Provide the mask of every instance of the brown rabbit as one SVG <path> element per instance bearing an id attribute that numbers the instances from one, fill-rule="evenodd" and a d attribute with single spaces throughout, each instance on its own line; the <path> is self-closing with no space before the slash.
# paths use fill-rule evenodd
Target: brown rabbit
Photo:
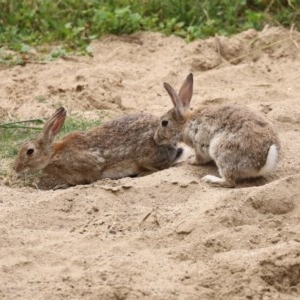
<path id="1" fill-rule="evenodd" d="M 62 106 L 51 116 L 45 124 L 41 133 L 35 140 L 24 142 L 14 163 L 14 170 L 17 172 L 26 172 L 36 170 L 43 170 L 47 173 L 64 181 L 70 186 L 73 185 L 90 183 L 102 178 L 109 178 L 116 179 L 128 176 L 138 176 L 145 172 L 159 170 L 170 167 L 181 156 L 183 149 L 175 146 L 167 145 L 158 145 L 153 138 L 159 119 L 155 116 L 144 114 L 134 114 L 110 121 L 87 132 L 74 132 L 67 135 L 57 142 L 52 142 L 61 129 L 66 117 L 66 111 Z"/>
<path id="2" fill-rule="evenodd" d="M 154 137 L 157 143 L 161 145 L 176 145 L 180 140 L 195 149 L 195 160 L 193 164 L 201 165 L 213 161 L 217 164 L 220 177 L 209 175 L 203 177 L 204 181 L 217 186 L 234 187 L 237 180 L 254 177 L 262 176 L 274 170 L 277 164 L 280 146 L 277 134 L 271 123 L 262 116 L 248 109 L 248 108 L 235 105 L 219 106 L 201 106 L 190 112 L 190 103 L 193 91 L 193 75 L 189 74 L 183 83 L 178 94 L 175 91 L 168 83 L 164 83 L 164 86 L 172 100 L 174 108 L 161 117 L 160 125 L 157 129 Z"/>

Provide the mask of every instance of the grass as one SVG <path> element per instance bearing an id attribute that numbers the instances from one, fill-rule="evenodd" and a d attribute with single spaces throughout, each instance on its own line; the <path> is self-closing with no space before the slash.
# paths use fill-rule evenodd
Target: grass
<path id="1" fill-rule="evenodd" d="M 41 118 L 36 119 L 19 121 L 0 124 L 0 155 L 1 159 L 0 170 L 0 176 L 6 177 L 11 173 L 11 169 L 13 161 L 17 154 L 23 142 L 25 141 L 34 139 L 41 131 L 45 120 Z M 101 124 L 101 118 L 94 120 L 90 120 L 78 115 L 77 115 L 67 117 L 62 129 L 58 136 L 58 139 L 72 131 L 85 131 Z"/>
<path id="2" fill-rule="evenodd" d="M 180 36 L 188 41 L 215 35 L 230 35 L 250 28 L 261 29 L 267 24 L 290 27 L 294 24 L 300 30 L 300 0 L 205 0 L 201 1 L 189 0 L 168 0 L 164 1 L 152 0 L 114 0 L 110 1 L 92 0 L 26 0 L 22 1 L 0 0 L 0 65 L 23 64 L 33 59 L 48 61 L 65 56 L 69 53 L 83 53 L 92 55 L 92 50 L 89 42 L 106 34 L 128 34 L 138 31 L 158 31 L 168 35 L 173 34 Z"/>

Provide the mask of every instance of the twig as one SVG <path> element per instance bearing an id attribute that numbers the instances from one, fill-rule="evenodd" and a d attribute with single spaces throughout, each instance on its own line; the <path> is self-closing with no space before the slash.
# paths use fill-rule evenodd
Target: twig
<path id="1" fill-rule="evenodd" d="M 300 48 L 298 44 L 293 38 L 294 37 L 292 37 L 295 26 L 295 24 L 293 23 L 290 29 L 290 38 L 291 40 L 295 45 L 299 50 Z"/>
<path id="2" fill-rule="evenodd" d="M 219 37 L 216 35 L 215 36 L 215 42 L 216 50 L 218 54 L 218 60 L 219 60 L 218 64 L 219 64 L 223 61 L 222 60 L 221 45 Z"/>
<path id="3" fill-rule="evenodd" d="M 292 8 L 295 9 L 295 7 L 290 0 L 287 0 L 288 5 Z"/>
<path id="4" fill-rule="evenodd" d="M 268 13 L 272 6 L 273 6 L 274 2 L 274 0 L 271 0 L 264 12 L 267 13 Z"/>
<path id="5" fill-rule="evenodd" d="M 139 227 L 153 214 L 154 221 L 155 225 L 159 227 L 160 225 L 160 224 L 157 217 L 157 208 L 154 209 L 152 209 L 149 213 L 148 212 L 139 224 Z M 152 213 L 155 212 L 154 214 Z"/>
<path id="6" fill-rule="evenodd" d="M 46 61 L 39 61 L 27 60 L 23 60 L 24 64 L 44 64 L 42 65 L 47 64 L 50 62 Z"/>
<path id="7" fill-rule="evenodd" d="M 18 124 L 29 123 L 37 123 L 44 124 L 44 120 L 40 119 L 32 119 L 30 120 L 18 121 L 6 123 L 0 124 L 0 128 L 9 129 L 9 128 L 22 129 L 26 129 L 39 130 L 43 129 L 41 127 L 31 126 L 18 125 Z"/>
<path id="8" fill-rule="evenodd" d="M 144 223 L 153 212 L 154 210 L 153 209 L 148 213 L 146 215 L 141 221 L 139 225 L 140 226 Z"/>
<path id="9" fill-rule="evenodd" d="M 25 120 L 17 121 L 6 123 L 0 124 L 0 126 L 4 126 L 17 124 L 24 123 L 32 123 L 36 122 L 37 123 L 44 124 L 44 120 L 42 119 L 31 119 L 29 120 Z"/>
<path id="10" fill-rule="evenodd" d="M 0 124 L 0 128 L 9 129 L 9 128 L 20 129 L 27 129 L 40 130 L 43 128 L 39 127 L 34 127 L 26 126 L 10 125 Z"/>
<path id="11" fill-rule="evenodd" d="M 16 106 L 16 99 L 15 94 L 14 92 L 12 97 L 8 97 L 10 98 L 14 98 L 12 100 L 13 104 L 11 108 L 7 113 L 10 119 L 12 118 L 11 114 L 14 110 Z"/>

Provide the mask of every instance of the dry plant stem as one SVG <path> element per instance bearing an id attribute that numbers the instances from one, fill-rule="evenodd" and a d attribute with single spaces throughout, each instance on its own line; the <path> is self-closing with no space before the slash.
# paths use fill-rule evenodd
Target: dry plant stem
<path id="1" fill-rule="evenodd" d="M 29 119 L 31 120 L 26 120 L 11 122 L 0 124 L 0 127 L 4 127 L 4 128 L 11 125 L 23 123 L 34 123 L 34 122 L 43 124 L 45 123 L 43 119 Z M 30 128 L 32 127 L 27 127 Z"/>
<path id="2" fill-rule="evenodd" d="M 290 38 L 291 40 L 300 51 L 300 49 L 299 45 L 292 36 L 295 29 L 295 24 L 292 24 L 291 28 L 290 29 Z"/>
<path id="3" fill-rule="evenodd" d="M 215 36 L 215 40 L 216 50 L 219 56 L 219 64 L 221 64 L 222 60 L 221 49 L 221 45 L 219 37 L 216 35 Z"/>
<path id="4" fill-rule="evenodd" d="M 148 212 L 139 224 L 139 226 L 140 228 L 142 224 L 153 214 L 154 221 L 155 225 L 159 227 L 160 225 L 160 224 L 157 217 L 157 209 L 152 209 L 149 213 Z"/>

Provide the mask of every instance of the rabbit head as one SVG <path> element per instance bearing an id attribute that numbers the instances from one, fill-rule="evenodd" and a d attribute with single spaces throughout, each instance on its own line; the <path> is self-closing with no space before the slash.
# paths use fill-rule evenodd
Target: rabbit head
<path id="1" fill-rule="evenodd" d="M 53 152 L 52 145 L 54 138 L 60 131 L 64 123 L 66 116 L 66 111 L 63 107 L 59 107 L 54 113 L 47 121 L 44 126 L 41 133 L 37 137 L 35 140 L 25 142 L 22 146 L 14 163 L 13 169 L 18 173 L 36 170 L 40 170 L 46 167 L 51 159 Z"/>
<path id="2" fill-rule="evenodd" d="M 182 132 L 183 128 L 189 117 L 190 113 L 190 102 L 192 97 L 193 91 L 193 75 L 194 74 L 190 73 L 185 80 L 182 85 L 178 93 L 174 90 L 170 84 L 164 82 L 164 87 L 168 93 L 172 101 L 174 107 L 170 110 L 164 115 L 160 118 L 160 122 L 155 134 L 155 141 L 159 144 L 169 144 L 176 145 L 181 139 Z"/>

